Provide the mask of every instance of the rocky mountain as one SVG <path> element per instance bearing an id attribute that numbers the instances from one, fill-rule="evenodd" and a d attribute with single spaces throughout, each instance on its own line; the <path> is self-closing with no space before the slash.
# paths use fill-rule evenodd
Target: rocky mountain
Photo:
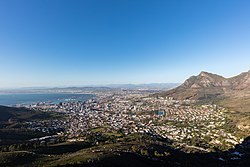
<path id="1" fill-rule="evenodd" d="M 211 99 L 217 97 L 240 97 L 248 95 L 250 95 L 250 71 L 242 73 L 241 74 L 231 78 L 223 78 L 225 77 L 219 75 L 206 72 L 201 72 L 200 74 L 196 76 L 192 76 L 186 80 L 183 84 L 176 88 L 159 94 L 157 95 L 162 96 L 168 96 L 173 97 L 177 99 L 187 99 L 198 100 Z"/>
<path id="2" fill-rule="evenodd" d="M 230 78 L 229 77 L 229 81 L 230 81 L 232 85 L 232 89 L 237 90 L 243 90 L 250 89 L 250 70 L 247 72 L 241 73 L 240 75 Z"/>
<path id="3" fill-rule="evenodd" d="M 213 103 L 226 108 L 229 110 L 228 115 L 230 118 L 239 129 L 246 131 L 250 134 L 250 129 L 249 131 L 250 123 L 250 71 L 244 72 L 234 77 L 228 78 L 218 75 L 206 72 L 202 72 L 196 76 L 192 76 L 186 80 L 183 84 L 176 88 L 171 90 L 162 92 L 154 95 L 160 97 L 172 97 L 175 99 L 184 99 L 197 100 L 202 103 Z"/>

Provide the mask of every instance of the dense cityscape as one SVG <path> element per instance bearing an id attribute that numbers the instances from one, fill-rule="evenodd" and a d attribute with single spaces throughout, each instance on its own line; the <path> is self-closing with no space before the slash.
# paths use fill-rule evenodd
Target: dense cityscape
<path id="1" fill-rule="evenodd" d="M 106 93 L 100 94 L 95 97 L 87 100 L 83 102 L 81 101 L 62 102 L 58 104 L 50 103 L 40 103 L 24 106 L 28 108 L 45 112 L 55 112 L 64 114 L 64 119 L 57 119 L 35 122 L 24 122 L 25 127 L 34 131 L 40 131 L 49 133 L 56 132 L 60 135 L 66 135 L 69 141 L 77 141 L 84 140 L 84 134 L 90 133 L 94 129 L 102 128 L 103 132 L 111 133 L 115 131 L 118 131 L 125 135 L 133 133 L 141 133 L 150 134 L 150 135 L 172 140 L 178 145 L 190 145 L 202 150 L 211 151 L 211 148 L 230 148 L 237 144 L 241 143 L 244 139 L 233 129 L 227 128 L 228 124 L 226 115 L 223 113 L 227 110 L 214 104 L 196 105 L 194 104 L 195 100 L 175 100 L 169 97 L 163 98 L 154 97 L 144 93 L 140 94 L 137 92 L 134 93 L 123 91 L 122 92 L 112 93 Z M 56 135 L 51 136 L 55 137 Z"/>

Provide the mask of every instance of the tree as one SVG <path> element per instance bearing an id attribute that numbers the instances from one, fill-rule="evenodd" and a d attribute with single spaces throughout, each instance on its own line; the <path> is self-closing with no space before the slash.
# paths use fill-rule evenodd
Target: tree
<path id="1" fill-rule="evenodd" d="M 148 156 L 149 154 L 147 150 L 143 150 L 142 148 L 141 152 L 141 155 Z"/>

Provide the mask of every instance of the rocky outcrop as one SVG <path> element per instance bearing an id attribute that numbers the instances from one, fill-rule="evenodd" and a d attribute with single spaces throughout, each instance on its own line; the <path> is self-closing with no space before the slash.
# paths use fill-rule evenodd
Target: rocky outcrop
<path id="1" fill-rule="evenodd" d="M 224 97 L 233 95 L 236 96 L 242 96 L 242 94 L 248 94 L 250 91 L 250 71 L 246 72 L 243 73 L 237 76 L 230 78 L 223 78 L 225 77 L 219 75 L 206 72 L 202 71 L 199 75 L 195 76 L 192 76 L 186 80 L 183 84 L 176 88 L 156 95 L 161 96 L 169 96 L 173 97 L 177 99 L 192 99 L 196 100 L 207 99 L 217 97 Z"/>

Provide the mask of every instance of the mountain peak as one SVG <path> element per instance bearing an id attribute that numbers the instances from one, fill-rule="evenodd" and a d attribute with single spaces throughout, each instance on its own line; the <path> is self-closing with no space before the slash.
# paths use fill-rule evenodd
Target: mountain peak
<path id="1" fill-rule="evenodd" d="M 165 96 L 171 96 L 178 99 L 201 99 L 209 97 L 225 96 L 223 95 L 231 93 L 239 94 L 238 90 L 245 91 L 249 91 L 250 93 L 250 71 L 246 72 L 234 77 L 230 78 L 225 78 L 222 76 L 204 71 L 201 71 L 199 75 L 195 76 L 192 76 L 186 80 L 183 84 L 176 88 L 172 90 L 166 92 L 161 94 L 165 94 Z"/>
<path id="2" fill-rule="evenodd" d="M 221 86 L 225 79 L 224 77 L 214 74 L 203 71 L 199 74 L 200 75 L 190 77 L 190 78 L 185 81 L 184 84 L 180 85 L 186 88 L 191 88 L 195 89 L 200 88 L 205 88 L 212 87 Z"/>
<path id="3" fill-rule="evenodd" d="M 200 77 L 198 76 L 203 77 L 214 77 L 225 78 L 221 76 L 216 74 L 210 73 L 205 71 L 201 71 L 199 75 L 196 77 Z"/>
<path id="4" fill-rule="evenodd" d="M 208 75 L 212 73 L 209 73 L 205 71 L 201 71 L 199 75 L 202 76 Z"/>

